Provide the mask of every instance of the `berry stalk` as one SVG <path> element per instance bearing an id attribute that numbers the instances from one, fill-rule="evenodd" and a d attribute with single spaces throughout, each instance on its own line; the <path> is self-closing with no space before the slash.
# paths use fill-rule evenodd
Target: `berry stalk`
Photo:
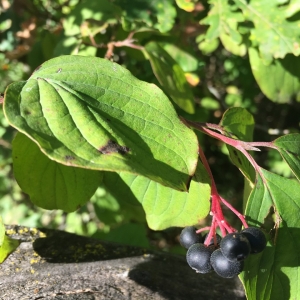
<path id="1" fill-rule="evenodd" d="M 210 167 L 202 149 L 199 144 L 199 155 L 202 162 L 204 166 L 208 173 L 211 180 L 211 209 L 210 214 L 212 217 L 212 221 L 207 238 L 206 237 L 205 245 L 208 246 L 212 238 L 213 238 L 216 243 L 216 230 L 219 226 L 219 228 L 223 237 L 228 233 L 232 233 L 236 231 L 226 220 L 223 213 L 221 205 L 222 202 L 239 217 L 244 226 L 248 227 L 248 226 L 243 216 L 237 211 L 226 201 L 219 195 Z"/>

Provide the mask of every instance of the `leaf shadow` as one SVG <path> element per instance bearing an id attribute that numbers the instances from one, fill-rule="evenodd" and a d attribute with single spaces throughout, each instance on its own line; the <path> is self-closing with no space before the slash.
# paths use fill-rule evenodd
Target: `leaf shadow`
<path id="1" fill-rule="evenodd" d="M 109 242 L 106 242 L 61 231 L 46 229 L 38 229 L 47 236 L 38 238 L 33 243 L 33 249 L 42 259 L 49 263 L 53 263 L 53 269 L 58 268 L 57 264 L 61 264 L 64 269 L 69 269 L 65 264 L 70 264 L 70 268 L 73 266 L 79 272 L 86 268 L 91 270 L 91 265 L 86 263 L 93 263 L 95 269 L 107 266 L 111 269 L 116 268 L 117 273 L 119 268 L 127 268 L 126 277 L 125 281 L 132 281 L 136 283 L 135 287 L 143 286 L 149 294 L 149 299 L 155 296 L 153 299 L 178 300 L 183 300 L 188 299 L 193 300 L 204 299 L 217 300 L 222 299 L 241 300 L 245 300 L 244 290 L 237 277 L 232 279 L 227 279 L 221 278 L 213 272 L 208 274 L 199 274 L 192 270 L 187 264 L 184 256 L 161 252 L 147 250 L 143 248 L 127 246 Z M 40 268 L 45 268 L 45 265 L 41 262 Z M 46 267 L 51 270 L 51 266 Z"/>
<path id="2" fill-rule="evenodd" d="M 40 231 L 46 234 L 46 237 L 36 239 L 33 243 L 34 251 L 41 257 L 48 262 L 55 263 L 80 263 L 116 259 L 141 255 L 148 251 L 143 248 L 118 244 L 111 242 L 101 241 L 97 239 L 81 236 L 63 231 L 41 228 Z"/>
<path id="3" fill-rule="evenodd" d="M 181 167 L 175 170 L 173 161 L 175 156 L 178 162 L 181 158 L 183 160 L 186 158 L 179 157 L 183 146 L 187 152 L 187 147 L 182 140 L 178 141 L 178 136 L 185 136 L 187 128 L 178 129 L 176 136 L 172 130 L 164 128 L 152 117 L 146 121 L 139 120 L 138 113 L 134 121 L 128 119 L 125 115 L 130 113 L 111 106 L 110 110 L 116 110 L 115 115 L 106 112 L 107 108 L 107 104 L 95 99 L 83 92 L 77 91 L 77 95 L 80 95 L 82 101 L 84 101 L 91 112 L 98 114 L 98 117 L 94 117 L 94 121 L 99 122 L 106 135 L 110 138 L 109 142 L 119 146 L 119 148 L 126 149 L 126 151 L 106 151 L 101 154 L 107 156 L 114 155 L 119 156 L 119 158 L 133 170 L 133 173 L 140 174 L 153 180 L 171 187 L 178 190 L 188 190 L 193 174 L 187 174 L 188 170 L 192 168 L 185 163 L 184 167 L 181 162 Z M 140 127 L 144 127 L 156 126 L 156 130 L 147 128 L 148 135 L 144 134 Z M 108 145 L 100 142 L 97 150 L 106 149 Z M 169 153 L 163 158 L 165 162 L 161 161 L 162 158 L 160 152 Z M 179 150 L 173 149 L 176 142 Z M 136 123 L 143 122 L 136 128 Z M 124 145 L 118 145 L 121 140 Z M 147 144 L 152 142 L 152 148 Z M 160 149 L 154 153 L 153 152 L 154 149 Z M 128 127 L 128 122 L 133 125 Z M 136 112 L 141 108 L 135 108 Z M 100 121 L 96 118 L 102 118 L 100 123 Z M 197 161 L 194 170 L 196 170 Z"/>
<path id="4" fill-rule="evenodd" d="M 300 58 L 295 56 L 292 54 L 288 54 L 282 59 L 278 59 L 278 61 L 285 70 L 297 78 L 299 78 L 300 59 Z"/>
<path id="5" fill-rule="evenodd" d="M 134 267 L 129 272 L 128 277 L 136 282 L 140 285 L 144 286 L 158 294 L 164 299 L 185 300 L 187 299 L 194 300 L 208 299 L 213 300 L 225 299 L 238 300 L 246 299 L 244 293 L 243 288 L 237 277 L 229 279 L 222 278 L 213 272 L 206 274 L 201 274 L 197 273 L 189 267 L 184 256 L 174 255 L 166 256 L 162 259 L 157 259 L 157 257 L 150 257 Z"/>

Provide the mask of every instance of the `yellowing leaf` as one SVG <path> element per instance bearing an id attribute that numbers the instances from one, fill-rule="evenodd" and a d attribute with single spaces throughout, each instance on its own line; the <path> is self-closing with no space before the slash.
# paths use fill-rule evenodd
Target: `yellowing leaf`
<path id="1" fill-rule="evenodd" d="M 188 12 L 190 12 L 194 11 L 195 7 L 195 3 L 191 0 L 175 0 L 177 5 L 178 5 L 178 7 Z"/>

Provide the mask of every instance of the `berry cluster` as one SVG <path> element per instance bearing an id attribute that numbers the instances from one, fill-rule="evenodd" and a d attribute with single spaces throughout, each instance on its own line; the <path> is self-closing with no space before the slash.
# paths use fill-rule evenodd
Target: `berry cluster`
<path id="1" fill-rule="evenodd" d="M 226 278 L 231 278 L 236 276 L 242 272 L 244 265 L 244 260 L 251 254 L 262 252 L 266 246 L 267 242 L 265 235 L 259 228 L 249 227 L 244 216 L 238 211 L 218 193 L 217 187 L 215 182 L 207 160 L 202 149 L 199 144 L 199 155 L 204 166 L 211 180 L 211 205 L 210 209 L 211 225 L 197 230 L 195 227 L 191 226 L 184 228 L 180 236 L 180 241 L 181 245 L 188 249 L 187 254 L 187 261 L 190 266 L 199 273 L 207 273 L 213 270 L 220 276 Z M 240 233 L 228 223 L 223 214 L 222 205 L 226 206 L 229 210 L 237 216 L 244 228 Z M 248 154 L 245 149 L 240 146 L 238 148 L 248 159 Z M 223 239 L 215 233 L 219 229 L 223 237 Z M 201 233 L 207 230 L 207 235 L 202 237 Z M 255 169 L 252 158 L 250 161 Z"/>
<path id="2" fill-rule="evenodd" d="M 201 231 L 192 226 L 190 226 L 183 229 L 180 236 L 180 244 L 187 249 L 187 261 L 190 266 L 199 273 L 207 273 L 213 270 L 220 276 L 226 278 L 232 278 L 242 272 L 244 264 L 244 259 L 250 254 L 255 254 L 263 251 L 267 243 L 264 233 L 258 228 L 252 227 L 248 227 L 239 232 L 235 232 L 229 233 L 222 238 L 216 234 L 209 240 L 207 235 L 202 238 Z"/>

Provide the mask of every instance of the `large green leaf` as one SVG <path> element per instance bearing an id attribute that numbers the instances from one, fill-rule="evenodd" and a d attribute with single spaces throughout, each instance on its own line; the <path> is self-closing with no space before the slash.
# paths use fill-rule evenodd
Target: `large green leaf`
<path id="1" fill-rule="evenodd" d="M 298 18 L 297 21 L 287 20 L 287 10 L 290 8 L 278 5 L 281 4 L 276 1 L 264 0 L 252 0 L 248 1 L 244 0 L 234 0 L 235 4 L 243 11 L 245 18 L 254 23 L 254 27 L 251 31 L 250 39 L 255 46 L 258 46 L 262 58 L 267 62 L 271 62 L 273 58 L 284 58 L 286 54 L 291 53 L 297 56 L 300 54 L 300 37 L 299 30 L 300 22 Z"/>
<path id="2" fill-rule="evenodd" d="M 248 300 L 261 300 L 270 299 L 274 300 L 291 299 L 299 299 L 300 295 L 299 281 L 300 271 L 300 187 L 299 181 L 287 179 L 262 169 L 261 174 L 257 176 L 257 180 L 256 185 L 249 199 L 245 213 L 251 225 L 263 224 L 273 210 L 275 211 L 274 216 L 274 235 L 269 238 L 269 242 L 267 248 L 260 254 L 252 255 L 246 259 L 244 271 L 240 277 L 244 284 Z"/>
<path id="3" fill-rule="evenodd" d="M 47 209 L 61 209 L 68 212 L 74 211 L 87 202 L 95 192 L 104 175 L 99 171 L 90 170 L 63 165 L 55 161 L 51 160 L 41 152 L 38 146 L 24 134 L 18 133 L 13 142 L 13 166 L 15 178 L 23 191 L 29 195 L 32 202 L 38 206 Z"/>
<path id="4" fill-rule="evenodd" d="M 26 82 L 17 82 L 10 85 L 6 90 L 4 102 L 4 110 L 6 117 L 11 125 L 27 135 L 37 142 L 43 152 L 52 159 L 62 164 L 98 170 L 125 171 L 146 176 L 161 183 L 180 190 L 186 190 L 191 176 L 194 174 L 198 158 L 198 142 L 195 134 L 181 122 L 169 100 L 157 86 L 138 80 L 127 70 L 115 63 L 99 58 L 75 56 L 62 56 L 48 61 L 41 65 Z"/>
<path id="5" fill-rule="evenodd" d="M 275 102 L 282 103 L 286 103 L 290 102 L 294 99 L 300 102 L 300 57 L 297 57 L 291 54 L 286 55 L 284 59 L 275 59 L 270 65 L 266 65 L 260 57 L 258 51 L 254 48 L 249 48 L 249 55 L 251 67 L 254 76 L 263 93 L 271 100 Z"/>
<path id="6" fill-rule="evenodd" d="M 290 134 L 280 137 L 274 141 L 273 140 L 273 144 L 278 147 L 277 148 L 283 158 L 287 163 L 297 178 L 300 180 L 300 134 L 294 133 L 296 134 Z"/>
<path id="7" fill-rule="evenodd" d="M 108 191 L 117 198 L 127 202 L 134 207 L 140 202 L 145 210 L 147 220 L 149 227 L 155 230 L 162 230 L 169 227 L 176 226 L 183 227 L 196 224 L 208 214 L 210 207 L 210 180 L 202 164 L 199 162 L 196 172 L 192 179 L 188 193 L 177 191 L 150 180 L 144 177 L 126 173 L 105 173 L 103 182 Z"/>
<path id="8" fill-rule="evenodd" d="M 229 108 L 224 114 L 219 124 L 224 128 L 226 136 L 244 141 L 252 141 L 255 122 L 253 117 L 246 109 L 242 108 Z M 251 164 L 245 156 L 241 153 L 231 146 L 227 145 L 231 161 L 239 168 L 246 178 L 248 178 L 253 183 L 255 178 L 255 173 L 254 169 Z"/>
<path id="9" fill-rule="evenodd" d="M 148 56 L 150 60 L 153 71 L 156 77 L 166 92 L 177 105 L 185 111 L 189 113 L 195 113 L 194 104 L 194 97 L 190 87 L 186 79 L 183 71 L 179 64 L 157 43 L 153 42 L 149 42 L 145 47 Z"/>

